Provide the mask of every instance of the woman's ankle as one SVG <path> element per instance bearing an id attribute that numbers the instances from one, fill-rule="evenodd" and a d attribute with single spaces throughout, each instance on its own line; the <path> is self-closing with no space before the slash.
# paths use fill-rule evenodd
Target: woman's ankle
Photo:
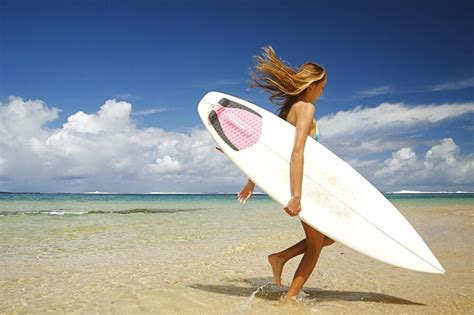
<path id="1" fill-rule="evenodd" d="M 288 292 L 283 294 L 280 297 L 280 302 L 283 303 L 287 303 L 291 301 L 296 301 L 296 295 L 288 295 Z"/>

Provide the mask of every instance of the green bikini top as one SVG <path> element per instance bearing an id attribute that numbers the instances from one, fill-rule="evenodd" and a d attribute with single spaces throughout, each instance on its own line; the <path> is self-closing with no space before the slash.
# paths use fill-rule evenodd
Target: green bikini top
<path id="1" fill-rule="evenodd" d="M 320 137 L 317 125 L 316 126 L 316 131 L 314 137 L 315 140 L 318 141 Z"/>

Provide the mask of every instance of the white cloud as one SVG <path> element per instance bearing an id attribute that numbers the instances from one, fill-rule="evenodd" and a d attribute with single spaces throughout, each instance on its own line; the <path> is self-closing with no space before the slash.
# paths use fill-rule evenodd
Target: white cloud
<path id="1" fill-rule="evenodd" d="M 423 154 L 417 155 L 411 147 L 404 147 L 392 152 L 391 156 L 383 161 L 355 159 L 348 160 L 348 163 L 366 177 L 380 189 L 387 191 L 394 191 L 411 188 L 417 190 L 444 191 L 460 190 L 452 187 L 455 186 L 461 186 L 466 190 L 471 191 L 473 186 L 474 178 L 474 156 L 471 154 L 462 155 L 459 147 L 452 138 L 444 138 L 433 145 Z"/>
<path id="2" fill-rule="evenodd" d="M 7 99 L 6 105 L 0 106 L 0 136 L 4 139 L 10 139 L 15 138 L 18 140 L 23 141 L 32 137 L 38 137 L 48 130 L 43 126 L 51 121 L 57 120 L 59 109 L 55 108 L 49 108 L 42 100 L 33 100 L 23 101 L 20 97 L 10 96 Z"/>
<path id="3" fill-rule="evenodd" d="M 424 131 L 445 120 L 454 118 L 474 112 L 474 102 L 433 105 L 421 105 L 409 106 L 403 103 L 389 103 L 385 102 L 375 107 L 371 108 L 359 106 L 347 111 L 342 111 L 322 117 L 317 122 L 322 138 L 323 143 L 333 144 L 331 147 L 340 154 L 347 155 L 357 155 L 381 152 L 388 150 L 395 150 L 405 147 L 415 146 L 425 141 L 423 137 L 419 137 L 419 132 Z"/>
<path id="4" fill-rule="evenodd" d="M 25 101 L 17 97 L 12 97 L 4 104 L 0 104 L 0 177 L 14 180 L 0 182 L 2 190 L 39 191 L 115 191 L 119 192 L 180 191 L 215 191 L 217 187 L 226 190 L 244 183 L 244 176 L 232 163 L 228 158 L 214 148 L 215 144 L 206 130 L 195 128 L 186 133 L 171 132 L 158 128 L 139 128 L 131 122 L 132 106 L 129 102 L 120 102 L 113 99 L 105 102 L 97 113 L 88 114 L 80 111 L 70 116 L 61 128 L 51 130 L 45 127 L 46 123 L 57 118 L 57 109 L 49 108 L 41 101 Z"/>
<path id="5" fill-rule="evenodd" d="M 157 158 L 154 164 L 150 165 L 149 166 L 150 172 L 153 173 L 165 173 L 179 170 L 181 169 L 181 165 L 179 161 L 179 160 L 168 155 L 165 155 L 165 156 L 161 158 Z"/>
<path id="6" fill-rule="evenodd" d="M 386 160 L 383 164 L 383 168 L 376 171 L 375 176 L 376 178 L 379 177 L 385 178 L 387 176 L 392 176 L 397 173 L 404 172 L 402 173 L 412 172 L 413 168 L 416 167 L 416 163 L 417 159 L 416 154 L 409 148 L 403 148 L 393 153 L 392 152 L 392 157 Z"/>
<path id="7" fill-rule="evenodd" d="M 122 101 L 118 102 L 114 99 L 108 100 L 101 107 L 97 114 L 87 114 L 81 111 L 67 118 L 67 123 L 62 126 L 66 130 L 74 130 L 80 132 L 84 132 L 97 133 L 101 131 L 114 132 L 129 130 L 134 127 L 133 126 L 130 120 L 130 116 L 132 109 L 132 107 L 130 103 Z"/>
<path id="8" fill-rule="evenodd" d="M 434 105 L 424 105 L 408 106 L 403 103 L 391 103 L 385 102 L 375 107 L 371 108 L 359 106 L 349 111 L 340 111 L 336 113 L 322 117 L 318 122 L 323 127 L 328 137 L 333 137 L 345 134 L 352 134 L 361 132 L 366 133 L 371 133 L 375 130 L 386 130 L 402 128 L 411 128 L 439 122 L 444 119 L 454 118 L 465 114 L 474 112 L 474 102 Z"/>
<path id="9" fill-rule="evenodd" d="M 410 148 L 403 148 L 393 153 L 391 157 L 384 161 L 383 163 L 370 166 L 373 172 L 373 179 L 387 185 L 436 185 L 440 186 L 447 185 L 472 185 L 474 177 L 474 158 L 471 156 L 461 156 L 459 147 L 452 138 L 446 138 L 439 141 L 439 143 L 431 147 L 422 157 L 418 157 Z"/>
<path id="10" fill-rule="evenodd" d="M 454 82 L 450 82 L 439 84 L 434 85 L 423 88 L 428 91 L 438 91 L 453 90 L 457 90 L 467 88 L 474 87 L 474 77 L 463 80 L 456 81 Z"/>
<path id="11" fill-rule="evenodd" d="M 154 114 L 164 112 L 169 110 L 165 108 L 153 108 L 151 109 L 147 109 L 134 112 L 133 115 L 141 116 Z"/>
<path id="12" fill-rule="evenodd" d="M 459 148 L 454 141 L 450 138 L 446 138 L 441 140 L 440 144 L 432 147 L 431 149 L 427 151 L 425 157 L 426 161 L 425 166 L 432 169 L 434 164 L 441 164 L 452 165 L 456 162 L 456 158 L 459 154 Z"/>
<path id="13" fill-rule="evenodd" d="M 202 192 L 207 191 L 237 191 L 246 181 L 244 174 L 223 154 L 214 149 L 215 143 L 204 128 L 192 128 L 187 133 L 167 131 L 160 128 L 139 128 L 131 121 L 133 112 L 131 103 L 112 99 L 106 101 L 96 113 L 77 112 L 69 117 L 61 128 L 49 129 L 46 124 L 57 119 L 59 109 L 49 107 L 40 100 L 23 100 L 18 97 L 10 97 L 4 104 L 0 103 L 0 190 L 13 191 L 104 191 L 129 192 L 174 191 Z M 474 112 L 473 103 L 407 106 L 403 104 L 383 103 L 375 108 L 358 107 L 349 111 L 343 111 L 323 117 L 318 121 L 323 143 L 346 160 L 370 180 L 380 185 L 398 185 L 402 189 L 410 185 L 469 185 L 474 177 L 474 159 L 472 155 L 461 154 L 461 149 L 452 138 L 445 138 L 436 143 L 419 136 L 419 132 L 441 121 Z M 364 160 L 363 156 L 370 153 L 387 151 L 393 154 L 382 162 L 375 159 Z M 422 143 L 430 148 L 423 154 L 417 153 L 416 149 Z M 409 138 L 403 137 L 415 130 L 418 136 Z"/>
<path id="14" fill-rule="evenodd" d="M 363 90 L 356 92 L 353 98 L 355 99 L 359 99 L 388 94 L 413 93 L 422 93 L 444 91 L 457 90 L 474 87 L 474 77 L 461 80 L 429 85 L 418 86 L 410 87 L 398 87 L 396 88 L 390 85 L 371 88 Z"/>
<path id="15" fill-rule="evenodd" d="M 380 86 L 382 87 L 377 87 L 359 91 L 356 93 L 355 98 L 364 98 L 381 95 L 392 93 L 394 93 L 394 88 L 391 86 Z"/>
<path id="16" fill-rule="evenodd" d="M 462 155 L 459 147 L 452 138 L 446 138 L 434 144 L 429 130 L 444 120 L 451 119 L 474 112 L 474 102 L 449 104 L 408 106 L 402 103 L 397 104 L 383 103 L 374 108 L 365 108 L 361 106 L 348 111 L 343 111 L 323 117 L 317 121 L 322 136 L 321 141 L 369 179 L 381 187 L 395 186 L 401 189 L 406 188 L 408 184 L 414 187 L 431 187 L 435 185 L 441 188 L 451 185 L 467 185 L 467 189 L 473 185 L 474 172 L 473 174 L 474 156 L 467 154 Z M 391 157 L 383 161 L 371 159 L 364 160 L 364 156 L 391 151 Z M 423 155 L 417 156 L 415 150 L 421 145 L 427 145 L 431 148 Z"/>

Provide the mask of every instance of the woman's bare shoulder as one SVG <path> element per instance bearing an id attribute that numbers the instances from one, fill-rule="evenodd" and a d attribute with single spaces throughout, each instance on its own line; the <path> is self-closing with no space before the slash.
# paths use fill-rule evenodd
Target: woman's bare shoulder
<path id="1" fill-rule="evenodd" d="M 295 109 L 297 114 L 309 114 L 313 115 L 315 111 L 315 106 L 311 103 L 310 102 L 298 101 L 293 105 Z"/>
<path id="2" fill-rule="evenodd" d="M 288 114 L 287 115 L 286 120 L 295 126 L 298 119 L 304 116 L 309 115 L 313 116 L 314 114 L 314 105 L 311 103 L 306 102 L 302 101 L 297 101 L 299 102 L 294 103 L 291 108 Z"/>

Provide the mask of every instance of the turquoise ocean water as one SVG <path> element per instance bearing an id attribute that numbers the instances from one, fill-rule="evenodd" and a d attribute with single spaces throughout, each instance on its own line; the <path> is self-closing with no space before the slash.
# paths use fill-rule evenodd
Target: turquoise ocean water
<path id="1" fill-rule="evenodd" d="M 67 215 L 116 214 L 161 214 L 181 212 L 189 212 L 210 209 L 229 204 L 233 206 L 236 200 L 236 194 L 105 194 L 83 193 L 79 194 L 67 193 L 0 193 L 0 216 L 19 215 Z M 431 204 L 448 204 L 453 203 L 458 204 L 471 203 L 474 198 L 474 193 L 384 193 L 385 197 L 394 203 Z M 263 203 L 275 203 L 267 194 L 254 194 L 251 200 Z"/>

